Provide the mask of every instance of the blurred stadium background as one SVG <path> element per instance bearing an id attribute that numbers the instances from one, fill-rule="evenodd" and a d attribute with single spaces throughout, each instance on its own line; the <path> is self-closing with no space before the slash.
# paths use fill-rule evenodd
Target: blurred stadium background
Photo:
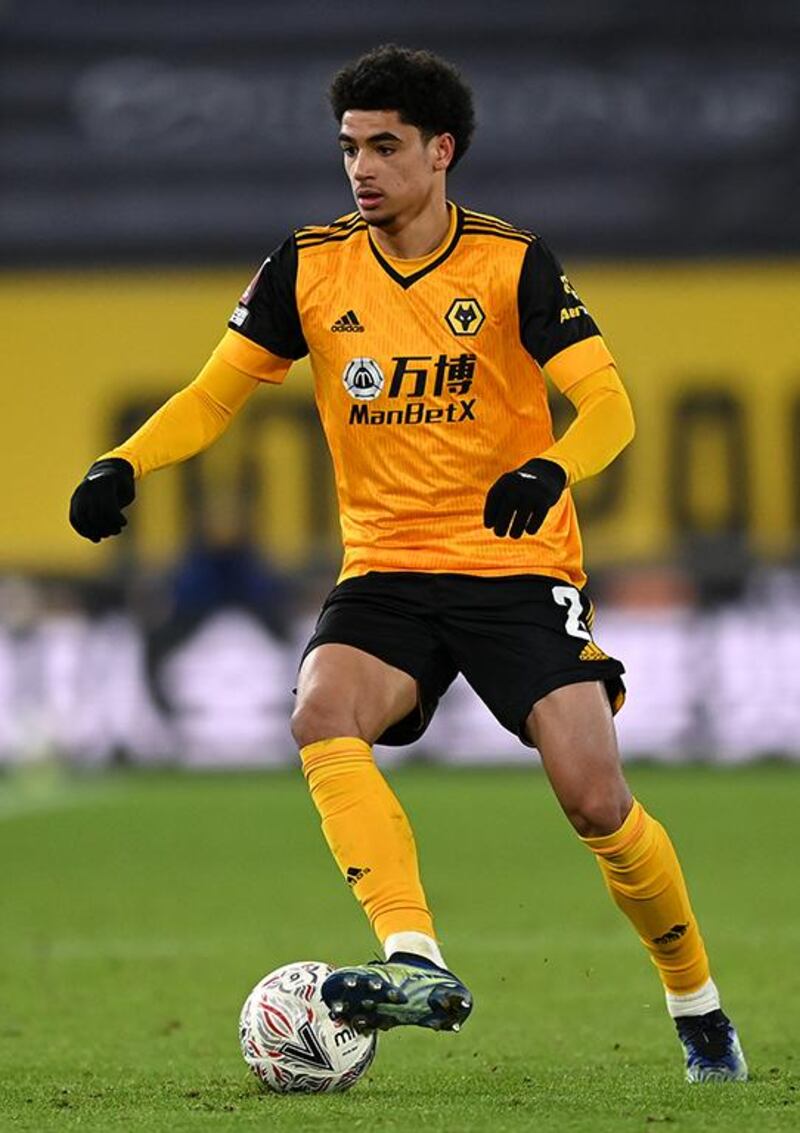
<path id="1" fill-rule="evenodd" d="M 800 213 L 796 207 L 800 168 L 800 11 L 795 3 L 638 5 L 622 0 L 527 3 L 294 3 L 145 0 L 99 4 L 70 0 L 0 3 L 0 247 L 0 307 L 5 329 L 0 498 L 0 764 L 166 762 L 197 766 L 266 766 L 294 760 L 288 720 L 296 658 L 322 597 L 336 577 L 339 551 L 331 478 L 304 363 L 280 392 L 264 390 L 208 455 L 146 481 L 124 537 L 97 548 L 78 539 L 66 522 L 68 496 L 89 463 L 196 373 L 222 333 L 236 298 L 266 253 L 296 224 L 327 221 L 351 208 L 324 93 L 340 63 L 383 40 L 433 48 L 458 63 L 474 85 L 480 122 L 472 154 L 453 177 L 452 197 L 543 233 L 562 258 L 613 349 L 638 413 L 638 440 L 606 474 L 577 490 L 602 645 L 628 664 L 629 699 L 618 721 L 626 756 L 730 762 L 771 755 L 800 758 L 800 344 Z M 454 763 L 529 760 L 463 686 L 455 686 L 419 749 L 392 753 L 393 760 L 424 756 Z"/>

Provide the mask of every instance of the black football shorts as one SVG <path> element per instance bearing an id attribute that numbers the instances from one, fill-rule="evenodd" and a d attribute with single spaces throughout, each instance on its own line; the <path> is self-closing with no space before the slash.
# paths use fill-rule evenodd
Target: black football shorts
<path id="1" fill-rule="evenodd" d="M 418 740 L 429 724 L 439 700 L 460 671 L 500 723 L 530 747 L 524 724 L 534 703 L 556 688 L 584 681 L 604 681 L 613 712 L 619 710 L 624 699 L 623 664 L 605 654 L 591 639 L 592 605 L 584 592 L 559 580 L 541 575 L 520 575 L 489 578 L 456 574 L 433 574 L 410 572 L 373 572 L 338 583 L 326 599 L 302 660 L 320 644 L 337 643 L 356 647 L 411 675 L 418 683 L 419 699 L 416 711 L 387 729 L 377 742 L 398 746 Z"/>

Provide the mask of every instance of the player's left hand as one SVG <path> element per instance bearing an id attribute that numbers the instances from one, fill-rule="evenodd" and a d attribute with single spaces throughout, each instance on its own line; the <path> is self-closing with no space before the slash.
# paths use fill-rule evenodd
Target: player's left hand
<path id="1" fill-rule="evenodd" d="M 484 510 L 484 526 L 493 530 L 496 536 L 518 539 L 524 534 L 534 534 L 539 530 L 549 510 L 557 501 L 565 488 L 567 477 L 561 466 L 549 460 L 536 458 L 529 461 L 516 470 L 505 473 L 492 485 L 487 494 Z"/>

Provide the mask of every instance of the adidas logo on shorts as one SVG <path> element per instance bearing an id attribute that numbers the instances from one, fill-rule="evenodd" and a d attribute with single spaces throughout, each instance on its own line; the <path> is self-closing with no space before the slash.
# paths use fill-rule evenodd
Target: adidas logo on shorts
<path id="1" fill-rule="evenodd" d="M 335 321 L 330 328 L 332 332 L 364 332 L 365 328 L 360 322 L 355 312 L 352 309 Z"/>
<path id="2" fill-rule="evenodd" d="M 609 660 L 608 656 L 605 652 L 592 642 L 589 642 L 583 649 L 579 656 L 579 660 L 584 661 L 600 661 Z"/>

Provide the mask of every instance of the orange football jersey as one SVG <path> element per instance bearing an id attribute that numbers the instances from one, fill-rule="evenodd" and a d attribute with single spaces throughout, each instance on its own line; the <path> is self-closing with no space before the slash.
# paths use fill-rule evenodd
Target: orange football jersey
<path id="1" fill-rule="evenodd" d="M 317 404 L 334 465 L 344 550 L 340 580 L 372 571 L 454 572 L 490 577 L 534 572 L 561 578 L 580 586 L 585 582 L 580 535 L 570 491 L 565 491 L 536 534 L 516 540 L 497 537 L 481 523 L 487 489 L 503 473 L 544 452 L 554 441 L 543 372 L 547 365 L 564 387 L 613 362 L 598 330 L 554 256 L 537 236 L 497 219 L 450 204 L 451 226 L 441 247 L 420 260 L 394 260 L 379 249 L 358 213 L 329 225 L 299 229 L 266 260 L 238 304 L 217 352 L 239 370 L 267 382 L 282 382 L 293 360 L 310 354 Z"/>

